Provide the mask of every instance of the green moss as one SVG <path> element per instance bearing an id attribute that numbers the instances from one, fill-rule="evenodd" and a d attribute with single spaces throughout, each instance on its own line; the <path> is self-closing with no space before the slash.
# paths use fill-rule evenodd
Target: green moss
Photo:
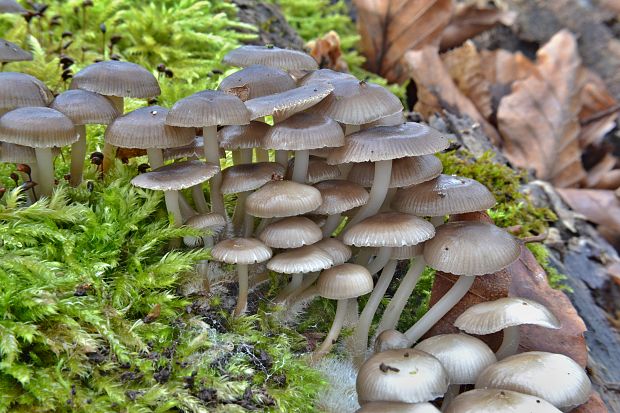
<path id="1" fill-rule="evenodd" d="M 538 243 L 528 243 L 527 246 L 543 269 L 544 269 L 547 275 L 547 279 L 549 284 L 552 288 L 561 290 L 567 292 L 573 292 L 572 288 L 568 285 L 566 283 L 567 276 L 559 272 L 555 267 L 551 265 L 549 257 L 550 252 L 544 244 Z"/>

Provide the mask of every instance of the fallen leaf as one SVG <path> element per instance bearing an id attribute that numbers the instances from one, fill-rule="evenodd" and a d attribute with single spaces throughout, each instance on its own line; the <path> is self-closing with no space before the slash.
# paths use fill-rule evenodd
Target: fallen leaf
<path id="1" fill-rule="evenodd" d="M 599 189 L 606 189 L 611 190 L 616 189 L 620 189 L 620 169 L 614 169 L 604 173 L 596 184 L 592 188 Z"/>
<path id="2" fill-rule="evenodd" d="M 565 189 L 558 188 L 557 191 L 560 195 L 571 208 L 577 212 L 585 216 L 589 221 L 620 234 L 620 201 L 616 196 L 612 190 L 585 189 L 563 188 Z"/>
<path id="3" fill-rule="evenodd" d="M 581 91 L 580 98 L 582 105 L 579 115 L 579 120 L 581 124 L 581 132 L 579 137 L 579 141 L 582 148 L 592 144 L 599 144 L 607 133 L 615 127 L 615 123 L 620 107 L 615 99 L 610 93 L 602 79 L 595 73 L 586 69 L 585 74 L 585 83 Z"/>
<path id="4" fill-rule="evenodd" d="M 427 119 L 431 114 L 438 113 L 445 109 L 458 115 L 467 115 L 482 126 L 484 131 L 494 144 L 498 144 L 500 139 L 496 130 L 480 113 L 474 104 L 456 86 L 440 57 L 436 47 L 429 46 L 422 49 L 406 52 L 404 61 L 407 70 L 417 86 L 418 100 L 413 110 L 420 112 Z"/>
<path id="5" fill-rule="evenodd" d="M 597 392 L 593 392 L 589 400 L 584 404 L 579 406 L 571 411 L 571 413 L 606 413 L 609 411 L 605 404 Z"/>
<path id="6" fill-rule="evenodd" d="M 501 100 L 497 115 L 499 130 L 502 135 L 504 154 L 515 166 L 534 169 L 537 178 L 549 181 L 557 187 L 567 187 L 576 185 L 586 176 L 581 161 L 581 149 L 578 141 L 580 126 L 577 118 L 580 108 L 579 92 L 583 83 L 583 72 L 575 38 L 570 32 L 563 30 L 554 35 L 538 52 L 536 67 L 538 72 L 513 83 L 512 93 Z"/>
<path id="7" fill-rule="evenodd" d="M 310 42 L 306 45 L 310 50 L 310 54 L 317 62 L 320 68 L 327 68 L 335 71 L 348 72 L 348 66 L 342 57 L 341 44 L 339 35 L 334 31 L 332 30 L 322 37 Z"/>
<path id="8" fill-rule="evenodd" d="M 250 96 L 250 87 L 246 84 L 243 85 L 229 88 L 225 91 L 228 94 L 236 96 L 241 100 L 245 102 L 245 101 L 249 100 Z"/>
<path id="9" fill-rule="evenodd" d="M 454 14 L 449 24 L 445 29 L 442 36 L 440 44 L 440 49 L 445 50 L 458 46 L 462 44 L 467 40 L 479 34 L 500 24 L 507 26 L 511 26 L 514 22 L 517 16 L 516 12 L 490 7 L 480 7 L 476 4 L 472 3 L 457 3 Z"/>
<path id="10" fill-rule="evenodd" d="M 617 162 L 617 158 L 610 153 L 606 153 L 600 161 L 587 171 L 587 175 L 583 182 L 584 186 L 590 188 L 596 187 L 599 182 L 603 179 L 606 174 L 607 173 L 613 170 Z M 618 186 L 613 187 L 608 189 L 614 189 Z"/>
<path id="11" fill-rule="evenodd" d="M 361 36 L 361 44 L 363 53 L 366 58 L 366 68 L 372 72 L 380 74 L 391 82 L 404 82 L 408 77 L 401 64 L 401 60 L 407 51 L 420 48 L 427 45 L 433 45 L 438 46 L 443 31 L 450 21 L 453 9 L 452 0 L 353 0 L 357 13 L 358 30 Z"/>

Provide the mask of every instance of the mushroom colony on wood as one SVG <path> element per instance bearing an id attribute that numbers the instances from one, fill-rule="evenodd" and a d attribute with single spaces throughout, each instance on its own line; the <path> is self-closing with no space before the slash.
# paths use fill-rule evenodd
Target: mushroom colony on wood
<path id="1" fill-rule="evenodd" d="M 353 320 L 353 333 L 339 344 L 358 366 L 357 390 L 362 412 L 438 412 L 433 400 L 444 397 L 442 411 L 466 412 L 505 411 L 550 412 L 569 409 L 587 401 L 591 384 L 583 369 L 566 356 L 540 352 L 518 353 L 520 324 L 533 324 L 553 329 L 562 328 L 556 317 L 542 305 L 527 299 L 507 298 L 470 307 L 454 323 L 464 332 L 421 339 L 467 292 L 476 278 L 504 269 L 520 257 L 521 245 L 507 232 L 491 224 L 451 220 L 449 216 L 492 208 L 496 202 L 490 190 L 472 179 L 443 175 L 441 162 L 433 155 L 449 147 L 448 138 L 425 124 L 405 121 L 401 101 L 384 87 L 318 67 L 315 61 L 305 53 L 268 46 L 244 46 L 225 55 L 224 62 L 242 69 L 222 80 L 219 90 L 202 90 L 177 102 L 171 109 L 150 105 L 125 113 L 123 98 L 153 98 L 161 93 L 156 78 L 146 69 L 128 62 L 106 61 L 88 66 L 74 76 L 70 90 L 55 97 L 43 83 L 29 74 L 0 72 L 0 161 L 17 163 L 26 185 L 30 202 L 53 193 L 55 182 L 54 159 L 60 147 L 71 145 L 70 185 L 82 185 L 87 124 L 107 125 L 103 155 L 103 173 L 112 167 L 116 147 L 146 150 L 151 171 L 143 171 L 131 181 L 135 186 L 164 193 L 165 204 L 173 226 L 188 225 L 202 235 L 183 238 L 188 248 L 210 248 L 212 260 L 234 266 L 239 288 L 234 316 L 247 313 L 248 293 L 270 271 L 286 282 L 274 301 L 285 310 L 316 296 L 338 301 L 332 327 L 314 353 L 313 360 L 326 356 L 337 343 L 344 322 Z M 459 276 L 457 283 L 416 323 L 403 332 L 394 330 L 425 266 Z M 33 58 L 10 42 L 0 39 L 0 62 L 4 63 Z M 495 354 L 483 341 L 464 333 L 483 335 L 503 330 L 504 342 Z M 400 259 L 410 263 L 395 292 L 386 297 Z M 229 150 L 234 164 L 222 169 L 225 152 Z M 379 321 L 375 315 L 382 301 L 388 303 Z M 369 294 L 364 307 L 358 310 L 358 297 Z M 373 341 L 370 336 L 372 321 L 378 321 Z M 477 388 L 459 395 L 465 384 Z M 180 239 L 170 247 L 181 248 Z"/>

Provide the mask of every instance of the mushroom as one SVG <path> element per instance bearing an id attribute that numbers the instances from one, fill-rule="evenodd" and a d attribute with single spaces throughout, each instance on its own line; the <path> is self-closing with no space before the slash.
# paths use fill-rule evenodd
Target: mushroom
<path id="1" fill-rule="evenodd" d="M 591 382 L 583 368 L 572 359 L 564 355 L 537 351 L 533 351 L 510 356 L 488 367 L 481 373 L 476 382 L 476 389 L 490 388 L 510 390 L 539 397 L 547 401 L 559 409 L 567 412 L 584 403 L 589 399 L 591 391 Z"/>
<path id="2" fill-rule="evenodd" d="M 363 205 L 368 202 L 369 196 L 368 192 L 361 186 L 351 182 L 343 180 L 327 180 L 315 184 L 314 187 L 320 191 L 322 199 L 322 203 L 317 209 L 313 211 L 315 214 L 326 215 L 328 216 L 327 220 L 323 226 L 323 237 L 329 237 L 337 229 L 341 222 L 342 218 L 341 213 Z"/>
<path id="3" fill-rule="evenodd" d="M 295 82 L 288 73 L 278 68 L 258 64 L 254 64 L 236 72 L 224 78 L 219 85 L 218 90 L 241 97 L 243 95 L 242 101 L 259 97 L 278 93 L 295 88 L 296 86 Z"/>
<path id="4" fill-rule="evenodd" d="M 53 100 L 53 95 L 46 85 L 38 79 L 32 76 L 22 73 L 4 72 L 0 72 L 0 115 L 17 108 L 26 107 L 31 107 L 48 106 Z"/>
<path id="5" fill-rule="evenodd" d="M 503 330 L 503 341 L 496 353 L 498 359 L 503 359 L 516 353 L 518 349 L 520 337 L 518 326 L 526 324 L 535 325 L 558 330 L 561 326 L 559 320 L 544 305 L 529 299 L 514 297 L 506 297 L 493 301 L 483 302 L 470 307 L 461 314 L 455 321 L 455 326 L 467 333 L 481 335 L 489 334 Z"/>
<path id="6" fill-rule="evenodd" d="M 253 163 L 252 149 L 257 148 L 257 162 L 269 162 L 268 156 L 259 160 L 259 149 L 262 144 L 262 141 L 270 126 L 262 122 L 252 121 L 247 125 L 234 125 L 222 127 L 218 132 L 219 147 L 223 149 L 232 151 L 232 157 L 234 165 Z"/>
<path id="7" fill-rule="evenodd" d="M 30 61 L 34 58 L 31 53 L 24 50 L 15 44 L 4 39 L 0 38 L 0 64 L 4 65 L 5 63 L 23 61 Z"/>
<path id="8" fill-rule="evenodd" d="M 195 215 L 186 220 L 184 225 L 202 231 L 209 232 L 201 237 L 184 236 L 183 239 L 185 245 L 191 248 L 197 247 L 201 244 L 208 248 L 213 247 L 213 233 L 216 233 L 222 230 L 226 226 L 226 221 L 224 217 L 215 213 L 208 213 L 202 214 Z"/>
<path id="9" fill-rule="evenodd" d="M 385 330 L 378 334 L 375 340 L 374 347 L 374 353 L 380 353 L 388 350 L 408 348 L 409 347 L 407 338 L 404 334 L 396 330 L 390 329 L 392 330 Z"/>
<path id="10" fill-rule="evenodd" d="M 26 14 L 27 10 L 14 0 L 0 0 L 0 13 Z"/>
<path id="11" fill-rule="evenodd" d="M 310 155 L 308 164 L 307 173 L 304 183 L 312 185 L 320 182 L 339 178 L 341 173 L 337 166 L 327 164 L 324 159 L 311 155 Z M 285 176 L 285 179 L 290 180 L 292 179 L 292 173 L 294 169 L 295 162 L 295 158 L 291 158 L 289 161 Z"/>
<path id="12" fill-rule="evenodd" d="M 445 413 L 487 413 L 510 412 L 519 413 L 523 412 L 534 413 L 560 413 L 560 411 L 551 404 L 541 398 L 508 390 L 492 389 L 475 389 L 464 393 L 455 398 L 453 402 L 449 405 Z"/>
<path id="13" fill-rule="evenodd" d="M 354 76 L 348 73 L 340 72 L 329 69 L 319 69 L 310 72 L 305 75 L 298 81 L 298 85 L 301 86 L 313 83 L 320 82 L 330 81 L 340 79 L 352 79 L 357 80 Z"/>
<path id="14" fill-rule="evenodd" d="M 248 290 L 248 265 L 263 262 L 271 258 L 272 254 L 271 249 L 258 240 L 253 238 L 232 238 L 220 242 L 213 247 L 211 251 L 211 255 L 215 260 L 231 264 L 236 264 L 239 284 L 238 300 L 234 312 L 235 316 L 241 315 L 246 311 Z"/>
<path id="15" fill-rule="evenodd" d="M 387 413 L 385 412 L 394 413 L 438 413 L 440 412 L 435 406 L 430 403 L 417 403 L 413 404 L 407 403 L 383 402 L 374 402 L 365 404 L 354 413 Z"/>
<path id="16" fill-rule="evenodd" d="M 313 58 L 305 53 L 299 51 L 279 48 L 272 45 L 261 46 L 257 45 L 245 45 L 231 51 L 226 54 L 223 59 L 223 63 L 233 66 L 242 67 L 246 67 L 258 64 L 278 68 L 289 71 L 292 70 L 313 70 L 318 69 L 318 64 Z"/>

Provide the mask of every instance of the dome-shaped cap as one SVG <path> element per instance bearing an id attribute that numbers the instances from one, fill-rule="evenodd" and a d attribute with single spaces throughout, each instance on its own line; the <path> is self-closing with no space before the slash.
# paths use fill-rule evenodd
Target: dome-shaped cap
<path id="1" fill-rule="evenodd" d="M 365 404 L 354 413 L 428 413 L 439 413 L 440 411 L 435 406 L 430 403 L 413 403 L 415 404 L 407 403 L 385 402 L 374 402 Z"/>
<path id="2" fill-rule="evenodd" d="M 343 242 L 348 245 L 354 245 L 360 247 L 399 247 L 407 245 L 414 245 L 432 238 L 435 234 L 435 227 L 427 221 L 412 215 L 395 212 L 385 212 L 371 216 L 352 226 L 346 229 L 343 238 Z"/>
<path id="3" fill-rule="evenodd" d="M 565 355 L 536 351 L 518 354 L 506 358 L 490 366 L 482 372 L 476 382 L 476 389 L 490 388 L 510 390 L 540 397 L 563 411 L 569 411 L 575 407 L 586 402 L 590 398 L 591 388 L 591 383 L 585 371 L 573 360 Z"/>
<path id="4" fill-rule="evenodd" d="M 268 131 L 263 140 L 262 147 L 267 149 L 286 150 L 305 150 L 326 147 L 338 147 L 344 145 L 344 134 L 341 127 L 338 123 L 331 119 L 321 115 L 306 113 L 298 113 L 275 125 Z"/>
<path id="5" fill-rule="evenodd" d="M 0 13 L 9 13 L 20 14 L 25 13 L 28 11 L 27 10 L 14 0 L 0 0 Z"/>
<path id="6" fill-rule="evenodd" d="M 440 175 L 442 170 L 442 164 L 440 160 L 433 155 L 424 155 L 419 156 L 400 158 L 393 161 L 389 188 L 399 188 L 417 184 L 428 181 Z M 372 187 L 374 179 L 374 171 L 375 167 L 373 162 L 363 162 L 353 164 L 347 179 L 365 187 Z"/>
<path id="7" fill-rule="evenodd" d="M 0 113 L 17 108 L 24 107 L 47 106 L 53 101 L 53 95 L 46 85 L 38 79 L 27 74 L 10 72 L 0 72 Z"/>
<path id="8" fill-rule="evenodd" d="M 452 401 L 447 408 L 446 413 L 526 413 L 560 413 L 561 411 L 556 408 L 551 404 L 541 398 L 508 390 L 492 389 L 475 389 L 461 394 Z"/>
<path id="9" fill-rule="evenodd" d="M 6 62 L 29 61 L 33 59 L 32 54 L 24 50 L 15 44 L 4 39 L 0 39 L 0 62 Z"/>
<path id="10" fill-rule="evenodd" d="M 352 79 L 357 80 L 352 74 L 335 71 L 330 69 L 320 69 L 308 73 L 298 81 L 299 86 L 319 82 L 330 82 L 335 80 L 344 79 Z"/>
<path id="11" fill-rule="evenodd" d="M 283 92 L 275 94 L 252 99 L 245 102 L 246 106 L 250 112 L 251 119 L 255 119 L 267 116 L 272 115 L 279 121 L 283 120 L 316 104 L 327 96 L 333 89 L 332 85 L 325 83 L 321 83 L 303 86 Z"/>
<path id="12" fill-rule="evenodd" d="M 217 89 L 227 93 L 233 93 L 241 88 L 247 91 L 247 99 L 243 100 L 279 93 L 296 87 L 296 84 L 289 74 L 280 69 L 256 64 L 245 68 L 234 73 L 224 78 Z"/>
<path id="13" fill-rule="evenodd" d="M 394 329 L 389 329 L 383 331 L 376 337 L 374 345 L 374 353 L 380 353 L 388 350 L 399 349 L 405 349 L 409 347 L 409 341 L 406 336 L 402 333 Z"/>
<path id="14" fill-rule="evenodd" d="M 201 183 L 209 179 L 220 171 L 216 165 L 196 160 L 191 161 L 177 162 L 172 164 L 166 165 L 149 172 L 141 174 L 132 179 L 131 183 L 135 186 L 147 189 L 168 191 L 185 189 Z"/>
<path id="15" fill-rule="evenodd" d="M 370 273 L 365 267 L 355 264 L 345 263 L 323 271 L 320 275 L 316 284 L 319 295 L 325 298 L 336 300 L 354 298 L 370 293 L 373 288 L 373 281 Z"/>
<path id="16" fill-rule="evenodd" d="M 71 120 L 59 111 L 44 107 L 26 107 L 16 109 L 6 113 L 0 117 L 0 141 L 37 148 L 59 147 L 71 144 L 79 139 L 79 137 Z"/>
<path id="17" fill-rule="evenodd" d="M 317 183 L 313 186 L 321 192 L 322 203 L 317 209 L 313 211 L 316 214 L 330 215 L 343 212 L 362 205 L 366 204 L 369 198 L 369 193 L 361 186 L 351 182 L 343 180 L 328 180 Z"/>
<path id="18" fill-rule="evenodd" d="M 190 127 L 202 127 L 218 125 L 244 125 L 250 123 L 249 113 L 243 102 L 236 96 L 221 91 L 211 90 L 204 90 L 177 101 L 166 116 L 165 124 L 173 126 Z"/>
<path id="19" fill-rule="evenodd" d="M 313 112 L 325 115 L 341 123 L 355 125 L 359 125 L 371 122 L 383 117 L 402 110 L 403 106 L 399 99 L 387 89 L 378 85 L 354 79 L 341 79 L 333 80 L 328 83 L 334 84 L 334 90 L 330 96 L 310 110 Z"/>
<path id="20" fill-rule="evenodd" d="M 428 353 L 439 359 L 447 373 L 449 378 L 450 384 L 471 384 L 475 383 L 476 379 L 485 368 L 498 361 L 495 354 L 484 342 L 477 338 L 462 334 L 443 334 L 428 338 L 417 344 L 414 348 Z"/>
<path id="21" fill-rule="evenodd" d="M 500 331 L 508 327 L 526 324 L 537 325 L 548 328 L 554 329 L 558 329 L 562 326 L 559 321 L 544 305 L 529 299 L 514 297 L 505 297 L 497 300 L 484 302 L 471 306 L 460 315 L 455 321 L 454 325 L 458 328 L 470 334 L 485 335 Z"/>
<path id="22" fill-rule="evenodd" d="M 107 125 L 120 115 L 114 105 L 105 96 L 89 91 L 76 89 L 64 92 L 58 95 L 51 104 L 50 107 L 63 113 L 72 120 L 75 125 L 98 124 Z"/>
<path id="23" fill-rule="evenodd" d="M 449 142 L 441 133 L 426 125 L 413 122 L 409 122 L 396 126 L 381 126 L 360 131 L 347 136 L 344 146 L 336 149 L 330 154 L 327 161 L 331 164 L 338 164 L 352 162 L 378 161 L 431 154 L 444 150 L 448 147 Z"/>
<path id="24" fill-rule="evenodd" d="M 167 148 L 163 150 L 164 161 L 176 160 L 184 158 L 197 157 L 204 157 L 204 141 L 203 137 L 195 137 L 192 142 L 187 145 L 171 148 Z"/>
<path id="25" fill-rule="evenodd" d="M 324 238 L 313 245 L 327 252 L 332 258 L 335 265 L 339 265 L 343 264 L 351 258 L 352 252 L 350 248 L 346 245 L 337 239 L 333 238 Z"/>
<path id="26" fill-rule="evenodd" d="M 418 403 L 433 400 L 442 396 L 447 390 L 449 384 L 447 375 L 439 360 L 425 352 L 412 349 L 394 349 L 373 355 L 362 365 L 357 376 L 356 387 L 360 404 L 378 401 L 387 401 L 409 403 Z"/>
<path id="27" fill-rule="evenodd" d="M 310 156 L 307 171 L 305 183 L 312 185 L 322 181 L 339 178 L 341 174 L 340 170 L 337 166 L 328 164 L 321 158 Z M 294 167 L 295 158 L 290 158 L 285 176 L 288 180 L 292 179 L 292 174 Z"/>
<path id="28" fill-rule="evenodd" d="M 157 81 L 153 74 L 143 67 L 134 63 L 112 60 L 108 60 L 91 64 L 74 75 L 71 85 L 71 89 L 82 89 L 108 96 L 139 98 L 150 98 L 160 95 L 161 91 Z"/>
<path id="29" fill-rule="evenodd" d="M 246 212 L 254 217 L 267 218 L 294 216 L 310 212 L 316 209 L 322 203 L 320 192 L 314 187 L 290 181 L 273 181 L 267 183 L 255 192 L 249 195 L 246 200 Z"/>
<path id="30" fill-rule="evenodd" d="M 201 230 L 209 229 L 216 231 L 224 228 L 226 224 L 226 219 L 221 215 L 217 213 L 206 213 L 194 215 L 186 220 L 184 225 Z"/>
<path id="31" fill-rule="evenodd" d="M 435 179 L 401 190 L 397 192 L 391 206 L 396 210 L 423 216 L 439 216 L 479 211 L 493 207 L 496 203 L 495 196 L 483 185 L 474 179 L 441 174 Z"/>
<path id="32" fill-rule="evenodd" d="M 126 148 L 136 148 L 140 149 L 157 148 L 169 148 L 187 145 L 193 142 L 195 135 L 193 128 L 185 128 L 170 126 L 164 123 L 169 110 L 159 106 L 150 106 L 137 109 L 117 118 L 107 128 L 105 134 L 105 141 L 115 146 Z"/>
<path id="33" fill-rule="evenodd" d="M 297 248 L 315 243 L 322 239 L 322 231 L 313 221 L 305 217 L 298 216 L 294 217 L 287 217 L 271 223 L 265 227 L 263 231 L 258 236 L 259 239 L 272 248 Z"/>
<path id="34" fill-rule="evenodd" d="M 223 170 L 222 175 L 222 181 L 221 190 L 223 194 L 237 193 L 242 192 L 255 190 L 267 183 L 275 179 L 280 179 L 284 173 L 284 167 L 278 163 L 272 162 L 258 162 L 258 163 L 234 165 Z"/>
<path id="35" fill-rule="evenodd" d="M 300 248 L 292 249 L 274 256 L 267 264 L 267 268 L 275 272 L 289 274 L 316 272 L 324 269 L 329 268 L 333 265 L 333 260 L 329 254 L 323 250 L 313 245 L 307 245 Z"/>
<path id="36" fill-rule="evenodd" d="M 457 275 L 480 275 L 494 273 L 508 266 L 520 256 L 520 247 L 515 238 L 505 231 L 491 224 L 479 222 L 467 221 L 469 222 L 450 222 L 437 227 L 435 237 L 426 242 L 424 249 L 424 258 L 429 266 L 437 270 Z"/>
<path id="37" fill-rule="evenodd" d="M 225 126 L 218 131 L 218 142 L 220 147 L 227 150 L 248 149 L 262 146 L 263 138 L 270 128 L 270 126 L 264 122 L 252 121 L 247 125 L 237 125 Z"/>
<path id="38" fill-rule="evenodd" d="M 223 63 L 234 66 L 241 67 L 247 67 L 256 64 L 279 68 L 283 70 L 313 70 L 318 68 L 317 62 L 310 56 L 305 53 L 295 50 L 283 49 L 270 45 L 265 46 L 251 45 L 245 45 L 231 51 L 224 56 Z"/>
<path id="39" fill-rule="evenodd" d="M 231 238 L 218 243 L 211 249 L 211 255 L 215 260 L 231 264 L 252 264 L 267 261 L 272 255 L 271 249 L 258 240 L 253 238 Z"/>

